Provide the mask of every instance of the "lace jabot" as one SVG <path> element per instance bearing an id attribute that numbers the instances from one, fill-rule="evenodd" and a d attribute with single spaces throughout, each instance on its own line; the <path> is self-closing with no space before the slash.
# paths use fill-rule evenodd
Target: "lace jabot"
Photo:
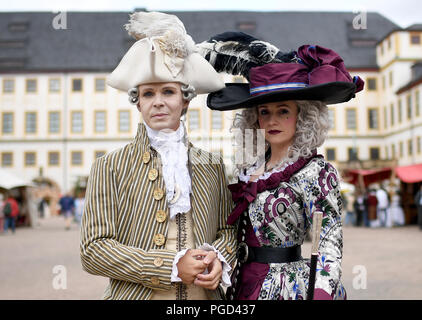
<path id="1" fill-rule="evenodd" d="M 153 130 L 144 122 L 145 128 L 152 147 L 160 154 L 162 163 L 163 176 L 166 188 L 166 197 L 170 210 L 170 219 L 174 218 L 179 213 L 187 213 L 191 208 L 190 198 L 191 188 L 191 180 L 188 169 L 188 149 L 186 141 L 184 126 L 182 121 L 176 131 Z"/>

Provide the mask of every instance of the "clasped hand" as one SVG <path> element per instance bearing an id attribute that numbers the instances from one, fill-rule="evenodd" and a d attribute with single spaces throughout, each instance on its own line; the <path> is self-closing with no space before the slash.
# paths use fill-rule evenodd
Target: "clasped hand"
<path id="1" fill-rule="evenodd" d="M 214 251 L 207 251 L 199 249 L 189 249 L 183 257 L 179 261 L 177 264 L 178 270 L 178 277 L 186 284 L 191 284 L 193 283 L 204 288 L 214 290 L 217 288 L 222 276 L 222 264 Z M 208 269 L 208 274 L 203 274 L 203 272 Z"/>

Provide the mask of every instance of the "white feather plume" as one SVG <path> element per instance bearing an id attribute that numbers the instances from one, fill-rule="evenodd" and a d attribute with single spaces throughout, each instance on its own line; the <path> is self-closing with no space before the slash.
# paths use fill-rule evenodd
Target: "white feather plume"
<path id="1" fill-rule="evenodd" d="M 182 22 L 176 16 L 159 12 L 136 12 L 130 15 L 129 23 L 125 25 L 125 27 L 129 34 L 137 40 L 145 38 L 160 37 L 160 43 L 163 47 L 162 49 L 171 55 L 177 56 L 183 58 L 196 51 L 195 44 L 192 38 L 188 35 Z"/>

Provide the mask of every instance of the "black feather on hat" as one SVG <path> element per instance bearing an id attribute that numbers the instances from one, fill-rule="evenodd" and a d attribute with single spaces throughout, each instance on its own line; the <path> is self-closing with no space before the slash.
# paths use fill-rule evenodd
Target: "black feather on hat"
<path id="1" fill-rule="evenodd" d="M 225 72 L 234 75 L 241 75 L 249 80 L 249 70 L 254 67 L 261 66 L 270 63 L 295 62 L 295 55 L 294 51 L 287 53 L 283 53 L 276 47 L 268 42 L 262 41 L 242 32 L 226 32 L 214 36 L 209 40 L 196 45 L 200 53 L 214 68 L 218 72 Z"/>
<path id="2" fill-rule="evenodd" d="M 296 51 L 284 53 L 272 44 L 260 40 L 241 32 L 226 32 L 215 36 L 208 41 L 196 45 L 199 53 L 212 65 L 217 72 L 224 72 L 234 75 L 241 75 L 247 79 L 249 83 L 226 83 L 226 87 L 218 91 L 210 93 L 207 98 L 207 106 L 212 109 L 221 111 L 249 107 L 262 103 L 290 100 L 317 100 L 330 104 L 345 102 L 355 97 L 355 93 L 363 90 L 364 82 L 357 76 L 352 78 L 346 69 L 342 58 L 334 50 L 315 45 L 303 45 Z"/>

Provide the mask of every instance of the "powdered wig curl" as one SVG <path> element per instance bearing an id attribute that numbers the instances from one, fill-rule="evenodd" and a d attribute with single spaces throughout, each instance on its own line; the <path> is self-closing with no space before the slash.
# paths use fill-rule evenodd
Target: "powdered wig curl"
<path id="1" fill-rule="evenodd" d="M 309 100 L 296 100 L 298 111 L 296 126 L 296 131 L 292 145 L 288 149 L 286 157 L 282 159 L 280 164 L 284 162 L 296 161 L 301 157 L 305 158 L 311 156 L 313 151 L 322 145 L 326 139 L 329 128 L 328 108 L 325 104 L 319 101 Z M 259 129 L 258 120 L 258 111 L 257 107 L 243 109 L 242 112 L 236 114 L 231 129 L 239 129 L 242 134 L 241 140 L 245 141 L 245 129 Z M 244 163 L 236 163 L 237 170 L 241 170 L 251 166 L 255 163 Z M 253 140 L 253 150 L 257 150 L 256 142 L 257 138 Z M 266 152 L 270 145 L 266 143 Z"/>

